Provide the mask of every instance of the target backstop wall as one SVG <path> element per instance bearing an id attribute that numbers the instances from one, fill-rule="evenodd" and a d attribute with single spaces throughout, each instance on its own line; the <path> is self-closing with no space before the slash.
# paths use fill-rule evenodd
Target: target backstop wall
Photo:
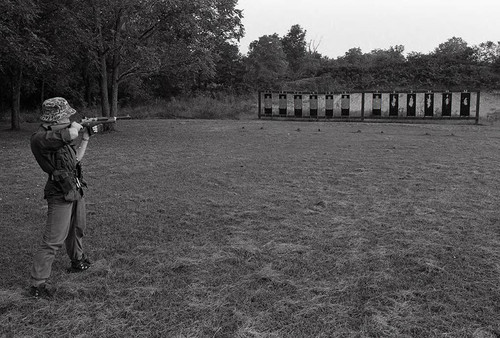
<path id="1" fill-rule="evenodd" d="M 478 124 L 480 103 L 480 91 L 426 91 L 404 92 L 381 92 L 377 91 L 320 93 L 308 92 L 283 92 L 259 91 L 258 114 L 259 118 L 306 119 L 342 119 L 347 120 L 386 119 L 468 119 L 475 120 Z"/>

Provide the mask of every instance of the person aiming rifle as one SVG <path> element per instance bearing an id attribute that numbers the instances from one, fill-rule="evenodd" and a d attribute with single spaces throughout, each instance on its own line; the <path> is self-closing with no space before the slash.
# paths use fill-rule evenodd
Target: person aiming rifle
<path id="1" fill-rule="evenodd" d="M 42 239 L 34 255 L 31 276 L 29 294 L 34 297 L 51 298 L 55 292 L 55 288 L 47 283 L 56 252 L 64 245 L 71 262 L 68 272 L 79 272 L 86 271 L 91 266 L 91 262 L 83 250 L 83 239 L 86 227 L 86 214 L 83 188 L 87 186 L 82 177 L 81 161 L 85 154 L 91 134 L 97 132 L 97 128 L 98 120 L 77 122 L 71 122 L 69 118 L 76 112 L 63 97 L 54 97 L 44 101 L 42 107 L 41 124 L 39 128 L 31 137 L 31 150 L 40 167 L 48 175 L 44 190 L 44 197 L 47 201 L 48 207 L 46 223 Z M 83 131 L 80 141 L 78 133 Z"/>

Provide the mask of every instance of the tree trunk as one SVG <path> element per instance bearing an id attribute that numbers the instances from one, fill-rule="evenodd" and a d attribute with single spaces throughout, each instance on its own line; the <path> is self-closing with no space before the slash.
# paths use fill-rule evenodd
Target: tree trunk
<path id="1" fill-rule="evenodd" d="M 97 9 L 93 9 L 96 11 L 96 22 L 99 35 L 99 51 L 98 55 L 99 59 L 100 84 L 101 96 L 101 108 L 102 116 L 106 117 L 110 117 L 110 112 L 108 90 L 107 72 L 106 57 L 106 53 L 103 34 L 102 29 L 101 17 L 99 12 Z"/>
<path id="2" fill-rule="evenodd" d="M 45 81 L 46 80 L 42 79 L 41 87 L 40 100 L 39 109 L 40 115 L 42 112 L 42 107 L 45 97 Z"/>
<path id="3" fill-rule="evenodd" d="M 12 99 L 11 122 L 11 130 L 20 130 L 20 105 L 21 91 L 22 73 L 22 69 L 19 65 L 14 71 L 12 78 Z"/>
<path id="4" fill-rule="evenodd" d="M 106 63 L 106 57 L 104 53 L 103 52 L 100 56 L 100 74 L 101 100 L 101 104 L 102 116 L 109 117 L 110 115 L 109 99 L 108 92 L 107 70 Z"/>
<path id="5" fill-rule="evenodd" d="M 119 83 L 118 79 L 119 75 L 119 65 L 115 64 L 113 69 L 112 76 L 112 95 L 111 116 L 117 116 L 118 110 L 118 95 Z"/>
<path id="6" fill-rule="evenodd" d="M 92 85 L 91 81 L 89 65 L 87 63 L 83 69 L 82 74 L 82 75 L 84 86 L 84 99 L 87 106 L 87 107 L 91 107 L 93 104 L 92 100 L 92 96 L 91 85 Z"/>
<path id="7" fill-rule="evenodd" d="M 111 107 L 110 116 L 113 117 L 117 116 L 118 106 L 118 81 L 119 67 L 114 60 L 113 65 L 113 66 L 111 78 Z M 107 124 L 103 125 L 103 130 L 106 131 L 114 131 L 115 129 L 115 125 L 113 124 Z"/>
<path id="8" fill-rule="evenodd" d="M 122 27 L 123 11 L 121 7 L 117 12 L 116 15 L 114 34 L 112 67 L 111 88 L 112 92 L 111 101 L 111 116 L 117 116 L 118 110 L 118 98 L 119 76 L 119 71 L 121 59 L 120 57 L 121 49 L 121 31 Z"/>

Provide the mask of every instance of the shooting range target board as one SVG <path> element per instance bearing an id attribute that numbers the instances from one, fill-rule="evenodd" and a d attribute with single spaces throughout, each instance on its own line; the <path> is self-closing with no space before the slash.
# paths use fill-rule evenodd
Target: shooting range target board
<path id="1" fill-rule="evenodd" d="M 422 118 L 429 119 L 473 119 L 478 120 L 479 113 L 480 91 L 430 91 L 390 92 L 376 91 L 354 92 L 327 92 L 323 93 L 311 92 L 282 92 L 260 91 L 259 96 L 259 118 L 318 119 L 337 119 L 348 118 L 365 120 L 366 119 L 381 119 L 385 118 L 410 119 Z"/>

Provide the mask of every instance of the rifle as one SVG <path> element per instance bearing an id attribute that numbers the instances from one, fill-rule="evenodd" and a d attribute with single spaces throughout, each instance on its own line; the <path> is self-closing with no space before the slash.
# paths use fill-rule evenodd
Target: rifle
<path id="1" fill-rule="evenodd" d="M 79 122 L 83 127 L 87 129 L 90 135 L 96 133 L 98 129 L 93 129 L 95 128 L 99 128 L 99 126 L 115 123 L 117 120 L 126 119 L 131 119 L 131 118 L 128 114 L 127 116 L 109 117 L 91 117 L 89 118 L 85 117 Z"/>

